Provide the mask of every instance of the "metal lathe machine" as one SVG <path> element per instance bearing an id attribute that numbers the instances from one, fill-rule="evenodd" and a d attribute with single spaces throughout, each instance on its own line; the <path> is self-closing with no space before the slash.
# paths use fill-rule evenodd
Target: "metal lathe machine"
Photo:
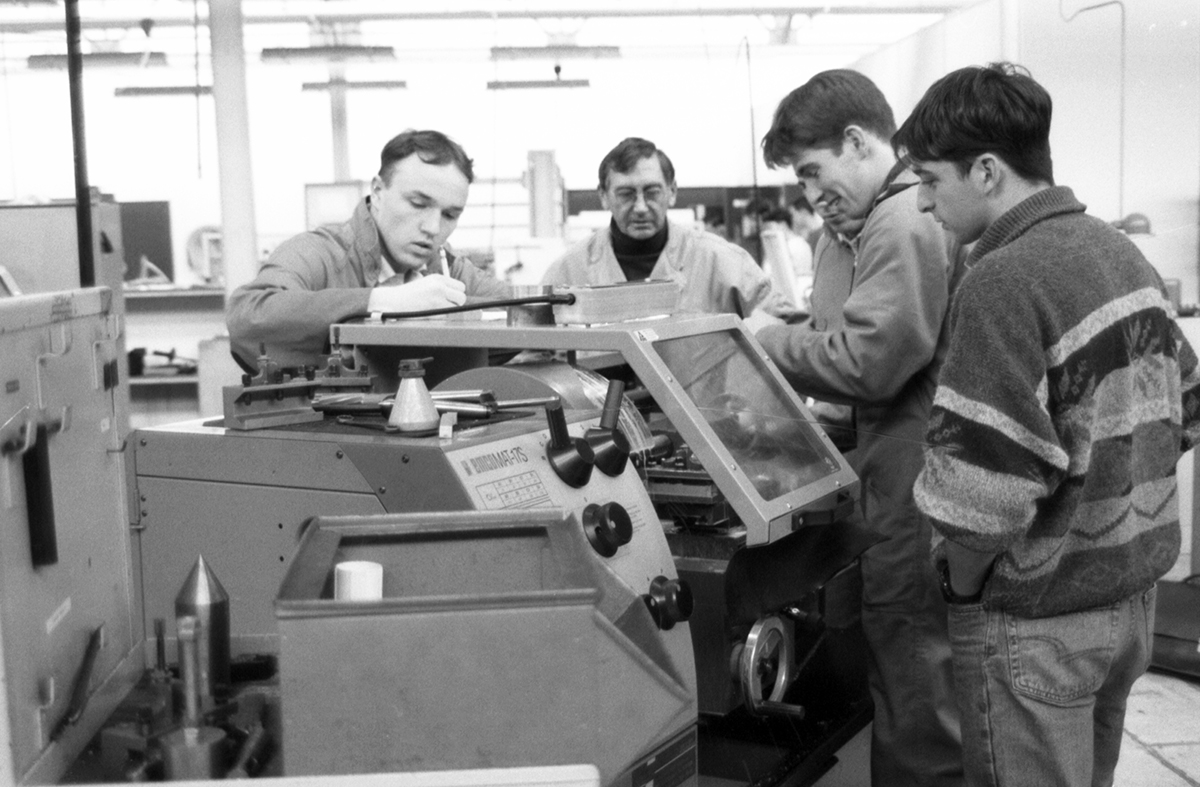
<path id="1" fill-rule="evenodd" d="M 858 484 L 847 463 L 737 318 L 727 315 L 652 315 L 628 307 L 644 289 L 572 288 L 575 302 L 552 305 L 553 319 L 492 318 L 374 319 L 331 327 L 332 353 L 324 369 L 280 370 L 265 352 L 243 385 L 227 389 L 224 417 L 117 434 L 113 419 L 115 322 L 102 289 L 0 302 L 6 392 L 0 437 L 4 452 L 0 641 L 6 713 L 0 720 L 0 780 L 98 782 L 395 773 L 592 764 L 604 785 L 801 784 L 813 782 L 870 715 L 858 613 L 857 558 L 873 538 L 850 522 Z M 373 566 L 377 585 L 366 599 L 342 594 L 338 572 L 349 564 Z"/>

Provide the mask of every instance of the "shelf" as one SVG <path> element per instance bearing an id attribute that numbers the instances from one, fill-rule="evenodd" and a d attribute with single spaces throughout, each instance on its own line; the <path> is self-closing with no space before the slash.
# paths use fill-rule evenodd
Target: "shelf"
<path id="1" fill-rule="evenodd" d="M 190 289 L 124 290 L 126 312 L 146 313 L 159 311 L 188 310 L 223 311 L 225 304 L 225 291 L 221 288 L 194 288 Z"/>
<path id="2" fill-rule="evenodd" d="M 199 375 L 182 375 L 145 376 L 131 377 L 129 382 L 131 388 L 144 387 L 171 386 L 199 386 Z"/>

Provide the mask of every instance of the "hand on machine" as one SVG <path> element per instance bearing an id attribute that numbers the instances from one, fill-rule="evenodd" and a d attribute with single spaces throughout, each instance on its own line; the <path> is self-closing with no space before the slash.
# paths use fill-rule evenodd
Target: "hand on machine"
<path id="1" fill-rule="evenodd" d="M 463 282 L 442 274 L 430 274 L 414 281 L 401 284 L 400 277 L 396 277 L 373 289 L 368 302 L 368 311 L 372 313 L 392 313 L 411 312 L 452 307 L 462 305 L 466 301 L 465 286 Z"/>

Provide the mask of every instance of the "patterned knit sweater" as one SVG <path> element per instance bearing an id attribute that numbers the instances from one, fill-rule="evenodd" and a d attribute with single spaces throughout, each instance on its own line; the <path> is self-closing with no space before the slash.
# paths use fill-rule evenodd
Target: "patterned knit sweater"
<path id="1" fill-rule="evenodd" d="M 971 550 L 1000 553 L 984 593 L 984 604 L 1026 617 L 1052 616 L 1112 603 L 1147 588 L 1171 568 L 1181 548 L 1175 463 L 1200 437 L 1200 383 L 1196 357 L 1171 316 L 1161 279 L 1130 240 L 1089 215 L 1067 187 L 1041 190 L 1003 215 L 979 239 L 952 307 L 950 348 L 941 373 L 930 422 L 924 467 L 915 485 L 915 501 L 939 534 Z M 945 545 L 936 537 L 935 560 L 942 557 Z"/>

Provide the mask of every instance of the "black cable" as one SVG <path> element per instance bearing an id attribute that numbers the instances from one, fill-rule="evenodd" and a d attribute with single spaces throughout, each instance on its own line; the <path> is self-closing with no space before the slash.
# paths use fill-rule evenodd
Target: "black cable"
<path id="1" fill-rule="evenodd" d="M 443 308 L 409 312 L 385 312 L 380 314 L 383 319 L 394 319 L 415 318 L 446 315 L 470 311 L 504 307 L 540 304 L 574 304 L 576 300 L 575 294 L 562 294 L 542 295 L 492 301 L 479 302 Z M 370 316 L 375 312 L 362 312 L 350 315 L 346 319 L 356 319 Z"/>

